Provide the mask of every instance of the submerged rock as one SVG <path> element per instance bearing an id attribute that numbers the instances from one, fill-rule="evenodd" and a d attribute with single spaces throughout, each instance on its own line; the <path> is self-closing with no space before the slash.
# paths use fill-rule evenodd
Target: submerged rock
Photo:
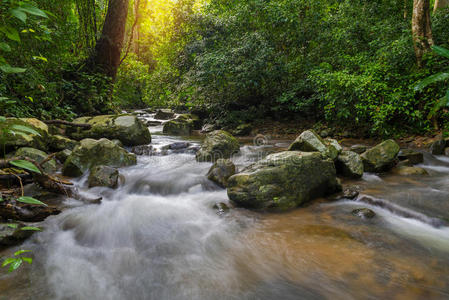
<path id="1" fill-rule="evenodd" d="M 336 171 L 332 159 L 323 159 L 323 156 L 317 152 L 286 151 L 269 155 L 264 159 L 246 168 L 240 173 L 230 177 L 228 181 L 228 195 L 230 199 L 240 206 L 248 208 L 263 209 L 285 210 L 293 208 L 316 198 L 334 193 L 342 189 L 336 178 Z"/>
<path id="2" fill-rule="evenodd" d="M 39 163 L 40 163 L 45 160 L 48 156 L 48 154 L 40 150 L 32 148 L 26 147 L 24 147 L 19 149 L 15 152 L 15 156 L 20 157 L 27 157 L 32 159 Z M 53 173 L 57 171 L 56 160 L 52 159 L 42 165 L 45 172 L 49 173 Z"/>
<path id="3" fill-rule="evenodd" d="M 49 143 L 49 147 L 51 150 L 56 152 L 66 150 L 64 149 L 73 150 L 78 144 L 79 146 L 79 142 L 68 138 L 61 135 L 50 135 L 48 139 Z"/>
<path id="4" fill-rule="evenodd" d="M 409 166 L 399 166 L 393 169 L 393 173 L 400 175 L 406 176 L 417 175 L 428 175 L 428 173 L 424 168 Z"/>
<path id="5" fill-rule="evenodd" d="M 314 130 L 307 130 L 302 132 L 289 147 L 288 150 L 291 151 L 315 152 L 319 152 L 323 155 L 332 159 L 332 160 L 336 159 L 340 151 L 342 150 L 340 146 L 337 141 L 331 139 L 327 142 L 320 137 Z"/>
<path id="6" fill-rule="evenodd" d="M 366 219 L 370 219 L 376 216 L 375 212 L 370 209 L 366 208 L 360 208 L 358 209 L 354 209 L 352 212 L 352 214 L 361 218 Z"/>
<path id="7" fill-rule="evenodd" d="M 221 203 L 216 203 L 213 207 L 213 209 L 217 210 L 217 214 L 221 216 L 222 215 L 229 211 L 230 209 L 225 203 L 219 202 Z"/>
<path id="8" fill-rule="evenodd" d="M 396 159 L 400 149 L 399 145 L 393 140 L 390 139 L 383 142 L 368 150 L 361 155 L 364 165 L 365 171 L 370 172 L 382 172 L 390 170 L 396 163 Z"/>
<path id="9" fill-rule="evenodd" d="M 68 129 L 68 135 L 77 140 L 88 138 L 96 139 L 105 138 L 112 140 L 117 139 L 127 146 L 133 146 L 147 144 L 151 143 L 151 135 L 147 127 L 134 115 L 128 115 L 103 115 L 92 117 L 84 117 L 76 119 L 72 122 L 77 123 L 86 123 L 92 125 L 91 129 L 75 128 L 75 127 Z"/>
<path id="10" fill-rule="evenodd" d="M 134 165 L 137 163 L 135 155 L 128 152 L 111 141 L 107 139 L 93 140 L 95 139 L 85 139 L 81 141 L 80 145 L 76 147 L 64 163 L 63 170 L 63 175 L 73 177 L 78 177 L 91 168 L 100 165 L 104 165 L 112 167 L 122 167 Z"/>
<path id="11" fill-rule="evenodd" d="M 139 145 L 141 146 L 136 146 L 131 149 L 131 152 L 137 155 L 152 155 L 156 152 L 155 151 L 151 145 Z"/>
<path id="12" fill-rule="evenodd" d="M 403 149 L 399 151 L 398 157 L 400 161 L 408 160 L 410 164 L 414 165 L 417 164 L 423 163 L 424 159 L 424 157 L 423 153 L 417 151 L 412 149 Z"/>
<path id="13" fill-rule="evenodd" d="M 224 188 L 228 185 L 227 184 L 229 177 L 230 177 L 236 173 L 236 168 L 234 164 L 231 160 L 227 159 L 218 159 L 213 166 L 209 170 L 207 175 L 208 179 L 214 182 L 218 185 Z"/>
<path id="14" fill-rule="evenodd" d="M 446 144 L 446 142 L 443 138 L 432 143 L 430 147 L 430 150 L 433 155 L 443 155 L 445 150 Z"/>
<path id="15" fill-rule="evenodd" d="M 341 151 L 343 152 L 337 156 L 336 163 L 337 172 L 342 175 L 347 177 L 354 178 L 362 178 L 364 170 L 363 162 L 359 154 L 351 151 Z"/>
<path id="16" fill-rule="evenodd" d="M 234 154 L 238 152 L 240 148 L 238 140 L 229 133 L 225 131 L 221 130 L 216 130 L 206 135 L 200 150 L 196 154 L 196 160 L 200 162 L 211 161 L 215 161 L 221 158 L 225 159 L 229 158 Z"/>
<path id="17" fill-rule="evenodd" d="M 4 146 L 7 151 L 16 149 L 22 147 L 28 147 L 35 148 L 40 150 L 47 151 L 48 126 L 40 120 L 33 118 L 7 118 L 5 122 L 0 122 L 0 131 L 2 132 L 6 130 L 5 136 L 4 138 L 5 142 Z M 13 127 L 16 126 L 24 126 L 28 128 L 32 129 L 39 133 L 39 135 L 34 134 L 22 131 Z M 21 132 L 25 134 L 16 134 L 13 132 Z"/>
<path id="18" fill-rule="evenodd" d="M 89 188 L 92 187 L 103 187 L 116 188 L 118 184 L 119 175 L 119 171 L 115 168 L 107 166 L 102 165 L 100 166 L 96 166 L 91 169 L 88 179 L 88 184 Z"/>

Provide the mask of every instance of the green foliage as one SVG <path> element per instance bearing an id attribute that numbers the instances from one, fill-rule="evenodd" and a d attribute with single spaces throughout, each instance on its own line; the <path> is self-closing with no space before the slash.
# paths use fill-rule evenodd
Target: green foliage
<path id="1" fill-rule="evenodd" d="M 8 258 L 5 259 L 2 264 L 2 267 L 8 267 L 8 272 L 12 272 L 18 269 L 23 263 L 24 262 L 31 264 L 32 262 L 32 258 L 28 257 L 22 256 L 22 254 L 32 252 L 29 250 L 20 250 L 14 253 L 14 257 Z"/>
<path id="2" fill-rule="evenodd" d="M 15 161 L 10 161 L 10 164 L 23 169 L 31 171 L 36 173 L 41 174 L 40 170 L 32 163 L 28 161 L 24 160 L 13 160 Z"/>
<path id="3" fill-rule="evenodd" d="M 38 205 L 47 206 L 46 204 L 34 198 L 26 196 L 23 196 L 16 199 L 16 201 L 27 204 Z"/>

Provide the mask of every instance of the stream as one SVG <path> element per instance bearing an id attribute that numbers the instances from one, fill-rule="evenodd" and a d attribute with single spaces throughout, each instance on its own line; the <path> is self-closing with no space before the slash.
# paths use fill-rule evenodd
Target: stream
<path id="1" fill-rule="evenodd" d="M 100 194 L 104 199 L 100 205 L 87 205 L 73 199 L 63 199 L 66 208 L 60 215 L 48 217 L 42 224 L 45 229 L 20 246 L 0 252 L 0 256 L 10 256 L 18 249 L 33 250 L 34 262 L 11 274 L 0 271 L 0 299 L 108 299 L 313 299 L 449 299 L 449 161 L 448 157 L 436 157 L 426 154 L 424 164 L 418 165 L 430 172 L 428 176 L 406 176 L 365 174 L 361 180 L 343 182 L 358 185 L 362 191 L 360 197 L 369 196 L 411 213 L 406 217 L 390 210 L 359 201 L 318 199 L 305 207 L 287 213 L 269 214 L 234 208 L 222 214 L 212 207 L 217 203 L 225 203 L 231 207 L 225 190 L 218 188 L 204 176 L 212 163 L 196 163 L 193 151 L 165 155 L 139 156 L 137 166 L 120 169 L 126 180 L 118 189 L 98 188 L 87 189 L 86 175 L 75 182 L 82 192 L 94 198 Z M 239 169 L 285 146 L 288 141 L 269 141 L 269 145 L 255 146 L 250 144 L 242 146 L 240 155 L 233 160 Z M 162 135 L 162 126 L 152 126 L 153 147 L 159 149 L 175 142 L 188 141 L 194 147 L 201 143 L 198 139 Z M 362 219 L 351 214 L 352 209 L 368 207 L 377 214 L 373 219 Z"/>

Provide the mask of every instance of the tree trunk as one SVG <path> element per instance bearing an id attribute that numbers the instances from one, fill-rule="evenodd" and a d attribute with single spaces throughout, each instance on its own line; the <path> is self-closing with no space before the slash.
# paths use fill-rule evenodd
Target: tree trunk
<path id="1" fill-rule="evenodd" d="M 449 0 L 435 0 L 434 8 L 434 12 L 436 12 L 438 9 L 446 7 L 449 7 Z"/>
<path id="2" fill-rule="evenodd" d="M 109 0 L 108 8 L 101 36 L 96 45 L 95 51 L 92 60 L 93 66 L 100 72 L 114 79 L 116 75 L 120 62 L 121 51 L 123 46 L 128 9 L 129 0 Z"/>
<path id="3" fill-rule="evenodd" d="M 433 44 L 433 40 L 431 27 L 430 12 L 430 0 L 414 0 L 413 5 L 412 28 L 414 47 L 416 57 L 418 66 L 422 68 L 422 60 L 424 53 L 428 52 Z"/>
<path id="4" fill-rule="evenodd" d="M 136 19 L 136 24 L 135 28 L 132 33 L 133 33 L 133 46 L 132 48 L 134 53 L 138 56 L 139 54 L 139 48 L 140 28 L 140 17 L 139 15 L 140 11 L 139 7 L 140 3 L 140 0 L 135 0 L 134 5 L 134 16 Z"/>

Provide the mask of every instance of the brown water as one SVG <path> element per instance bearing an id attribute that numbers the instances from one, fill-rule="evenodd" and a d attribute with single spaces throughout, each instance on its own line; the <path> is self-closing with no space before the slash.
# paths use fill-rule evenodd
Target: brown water
<path id="1" fill-rule="evenodd" d="M 212 207 L 215 202 L 228 202 L 225 191 L 216 187 L 205 178 L 210 163 L 196 163 L 192 154 L 172 154 L 167 156 L 139 157 L 139 165 L 121 170 L 127 182 L 116 191 L 103 188 L 86 189 L 84 177 L 76 183 L 86 193 L 105 197 L 101 205 L 84 205 L 72 199 L 66 199 L 65 203 L 69 208 L 60 215 L 49 218 L 44 222 L 46 229 L 21 246 L 1 253 L 8 255 L 19 248 L 32 249 L 35 260 L 33 265 L 24 267 L 14 274 L 0 274 L 0 299 L 445 299 L 449 298 L 449 226 L 432 226 L 432 220 L 438 219 L 443 223 L 449 219 L 449 161 L 428 156 L 424 165 L 430 176 L 412 177 L 366 175 L 362 180 L 349 183 L 359 185 L 363 193 L 413 213 L 415 217 L 405 218 L 386 209 L 371 206 L 359 201 L 340 200 L 334 203 L 321 198 L 306 207 L 282 214 L 263 214 L 235 208 L 220 217 Z M 269 146 L 262 147 L 246 146 L 235 160 L 240 167 L 276 149 Z M 375 218 L 367 220 L 351 215 L 351 210 L 361 207 L 369 207 L 377 213 Z M 154 135 L 153 145 L 160 147 L 180 139 Z"/>

